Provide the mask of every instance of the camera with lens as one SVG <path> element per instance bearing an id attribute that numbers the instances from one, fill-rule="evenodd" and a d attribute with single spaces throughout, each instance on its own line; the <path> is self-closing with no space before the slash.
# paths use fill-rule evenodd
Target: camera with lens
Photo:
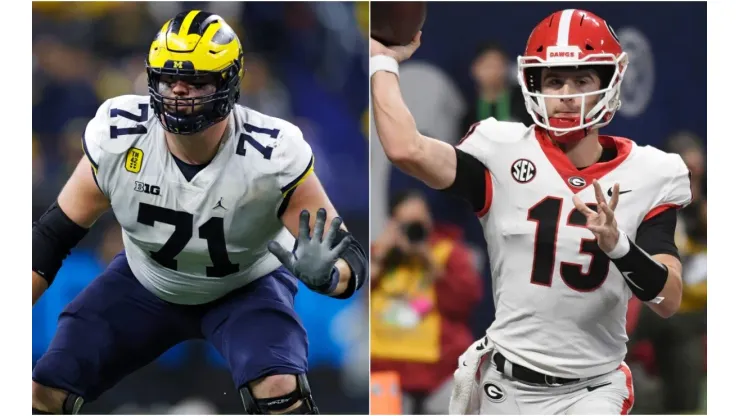
<path id="1" fill-rule="evenodd" d="M 414 221 L 407 223 L 401 224 L 400 229 L 412 245 L 424 242 L 429 237 L 429 231 L 425 225 L 420 221 Z M 405 253 L 399 246 L 393 246 L 386 255 L 384 263 L 386 268 L 393 268 L 398 266 L 408 259 L 410 253 Z"/>
<path id="2" fill-rule="evenodd" d="M 403 225 L 402 228 L 408 239 L 410 243 L 415 244 L 424 241 L 428 235 L 428 231 L 422 222 L 418 221 L 413 222 L 409 223 Z"/>

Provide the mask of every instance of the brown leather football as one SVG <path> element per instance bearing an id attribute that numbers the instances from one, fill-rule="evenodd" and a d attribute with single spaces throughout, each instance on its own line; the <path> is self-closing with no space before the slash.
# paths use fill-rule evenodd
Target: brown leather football
<path id="1" fill-rule="evenodd" d="M 371 2 L 371 37 L 386 46 L 396 46 L 409 44 L 413 39 L 416 34 L 423 26 L 426 16 L 426 2 Z"/>

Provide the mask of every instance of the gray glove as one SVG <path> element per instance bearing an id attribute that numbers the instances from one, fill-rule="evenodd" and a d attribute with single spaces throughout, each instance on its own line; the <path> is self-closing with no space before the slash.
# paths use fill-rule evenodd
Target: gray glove
<path id="1" fill-rule="evenodd" d="M 332 244 L 343 221 L 340 217 L 335 217 L 332 221 L 326 237 L 322 239 L 326 218 L 326 210 L 322 208 L 318 210 L 313 235 L 309 238 L 309 223 L 310 215 L 307 210 L 303 210 L 300 215 L 299 231 L 294 252 L 290 252 L 278 243 L 272 240 L 268 245 L 268 250 L 279 259 L 284 266 L 295 276 L 303 282 L 312 290 L 324 294 L 330 294 L 336 289 L 339 279 L 339 273 L 335 270 L 334 266 L 340 255 L 352 241 L 347 236 L 332 248 Z"/>

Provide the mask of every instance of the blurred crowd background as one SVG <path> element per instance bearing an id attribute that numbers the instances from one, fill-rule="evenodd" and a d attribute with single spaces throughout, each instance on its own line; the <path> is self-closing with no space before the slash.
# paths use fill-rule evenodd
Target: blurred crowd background
<path id="1" fill-rule="evenodd" d="M 522 53 L 533 26 L 556 10 L 574 7 L 589 10 L 608 20 L 631 59 L 622 87 L 622 107 L 604 133 L 618 135 L 683 156 L 692 173 L 693 203 L 681 212 L 676 238 L 684 265 L 684 295 L 680 313 L 665 321 L 635 300 L 628 315 L 629 349 L 628 361 L 634 374 L 636 399 L 633 414 L 678 414 L 706 412 L 706 310 L 707 300 L 706 197 L 706 97 L 707 12 L 705 3 L 672 3 L 670 8 L 658 3 L 516 3 L 508 2 L 472 3 L 433 2 L 429 4 L 420 50 L 400 68 L 401 90 L 421 133 L 456 144 L 473 122 L 489 117 L 532 124 L 516 80 L 516 57 Z M 429 248 L 428 273 L 436 276 L 425 284 L 418 264 L 402 270 L 409 285 L 398 288 L 373 271 L 372 320 L 373 405 L 389 413 L 401 410 L 385 399 L 395 394 L 391 387 L 399 383 L 403 393 L 402 409 L 407 413 L 445 413 L 451 386 L 449 382 L 457 357 L 471 342 L 462 342 L 482 337 L 495 314 L 485 242 L 477 219 L 465 204 L 434 191 L 390 165 L 376 137 L 371 142 L 371 238 L 375 249 L 384 253 L 395 242 L 416 242 Z M 418 348 L 391 348 L 385 344 L 383 331 L 398 326 L 414 331 Z M 420 237 L 416 226 L 396 231 L 386 225 L 389 217 L 430 225 L 430 231 Z M 447 279 L 459 281 L 476 294 L 450 290 Z M 400 305 L 392 303 L 402 293 L 410 302 Z M 421 347 L 423 340 L 441 339 Z"/>
<path id="2" fill-rule="evenodd" d="M 103 100 L 122 94 L 147 95 L 144 63 L 151 41 L 164 22 L 183 10 L 199 8 L 221 15 L 237 31 L 245 52 L 246 74 L 239 103 L 299 125 L 316 156 L 316 171 L 332 201 L 359 241 L 368 242 L 368 156 L 367 152 L 368 60 L 368 3 L 341 2 L 315 3 L 179 2 L 33 2 L 33 220 L 37 219 L 52 203 L 82 154 L 80 139 L 85 126 Z M 194 414 L 243 413 L 242 405 L 221 357 L 212 348 L 201 342 L 188 342 L 175 347 L 150 366 L 129 377 L 93 403 L 85 406 L 82 412 L 104 414 L 190 413 Z M 350 301 L 338 301 L 314 294 L 303 286 L 296 299 L 297 309 L 310 336 L 309 382 L 321 413 L 368 413 L 368 359 L 367 290 L 360 293 Z M 55 282 L 33 310 L 33 363 L 44 353 L 55 331 L 57 316 L 64 306 L 95 277 L 122 248 L 120 228 L 112 215 L 105 215 L 66 261 Z"/>

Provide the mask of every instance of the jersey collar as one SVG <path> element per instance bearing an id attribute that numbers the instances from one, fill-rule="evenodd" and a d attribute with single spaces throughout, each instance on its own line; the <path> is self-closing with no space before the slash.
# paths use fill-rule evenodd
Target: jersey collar
<path id="1" fill-rule="evenodd" d="M 633 144 L 631 140 L 619 137 L 600 135 L 599 142 L 605 147 L 616 147 L 617 155 L 614 159 L 604 162 L 598 162 L 580 170 L 576 168 L 564 152 L 548 138 L 546 131 L 538 127 L 535 130 L 535 137 L 548 160 L 574 194 L 590 186 L 594 180 L 599 180 L 617 167 L 628 157 L 631 152 Z"/>

